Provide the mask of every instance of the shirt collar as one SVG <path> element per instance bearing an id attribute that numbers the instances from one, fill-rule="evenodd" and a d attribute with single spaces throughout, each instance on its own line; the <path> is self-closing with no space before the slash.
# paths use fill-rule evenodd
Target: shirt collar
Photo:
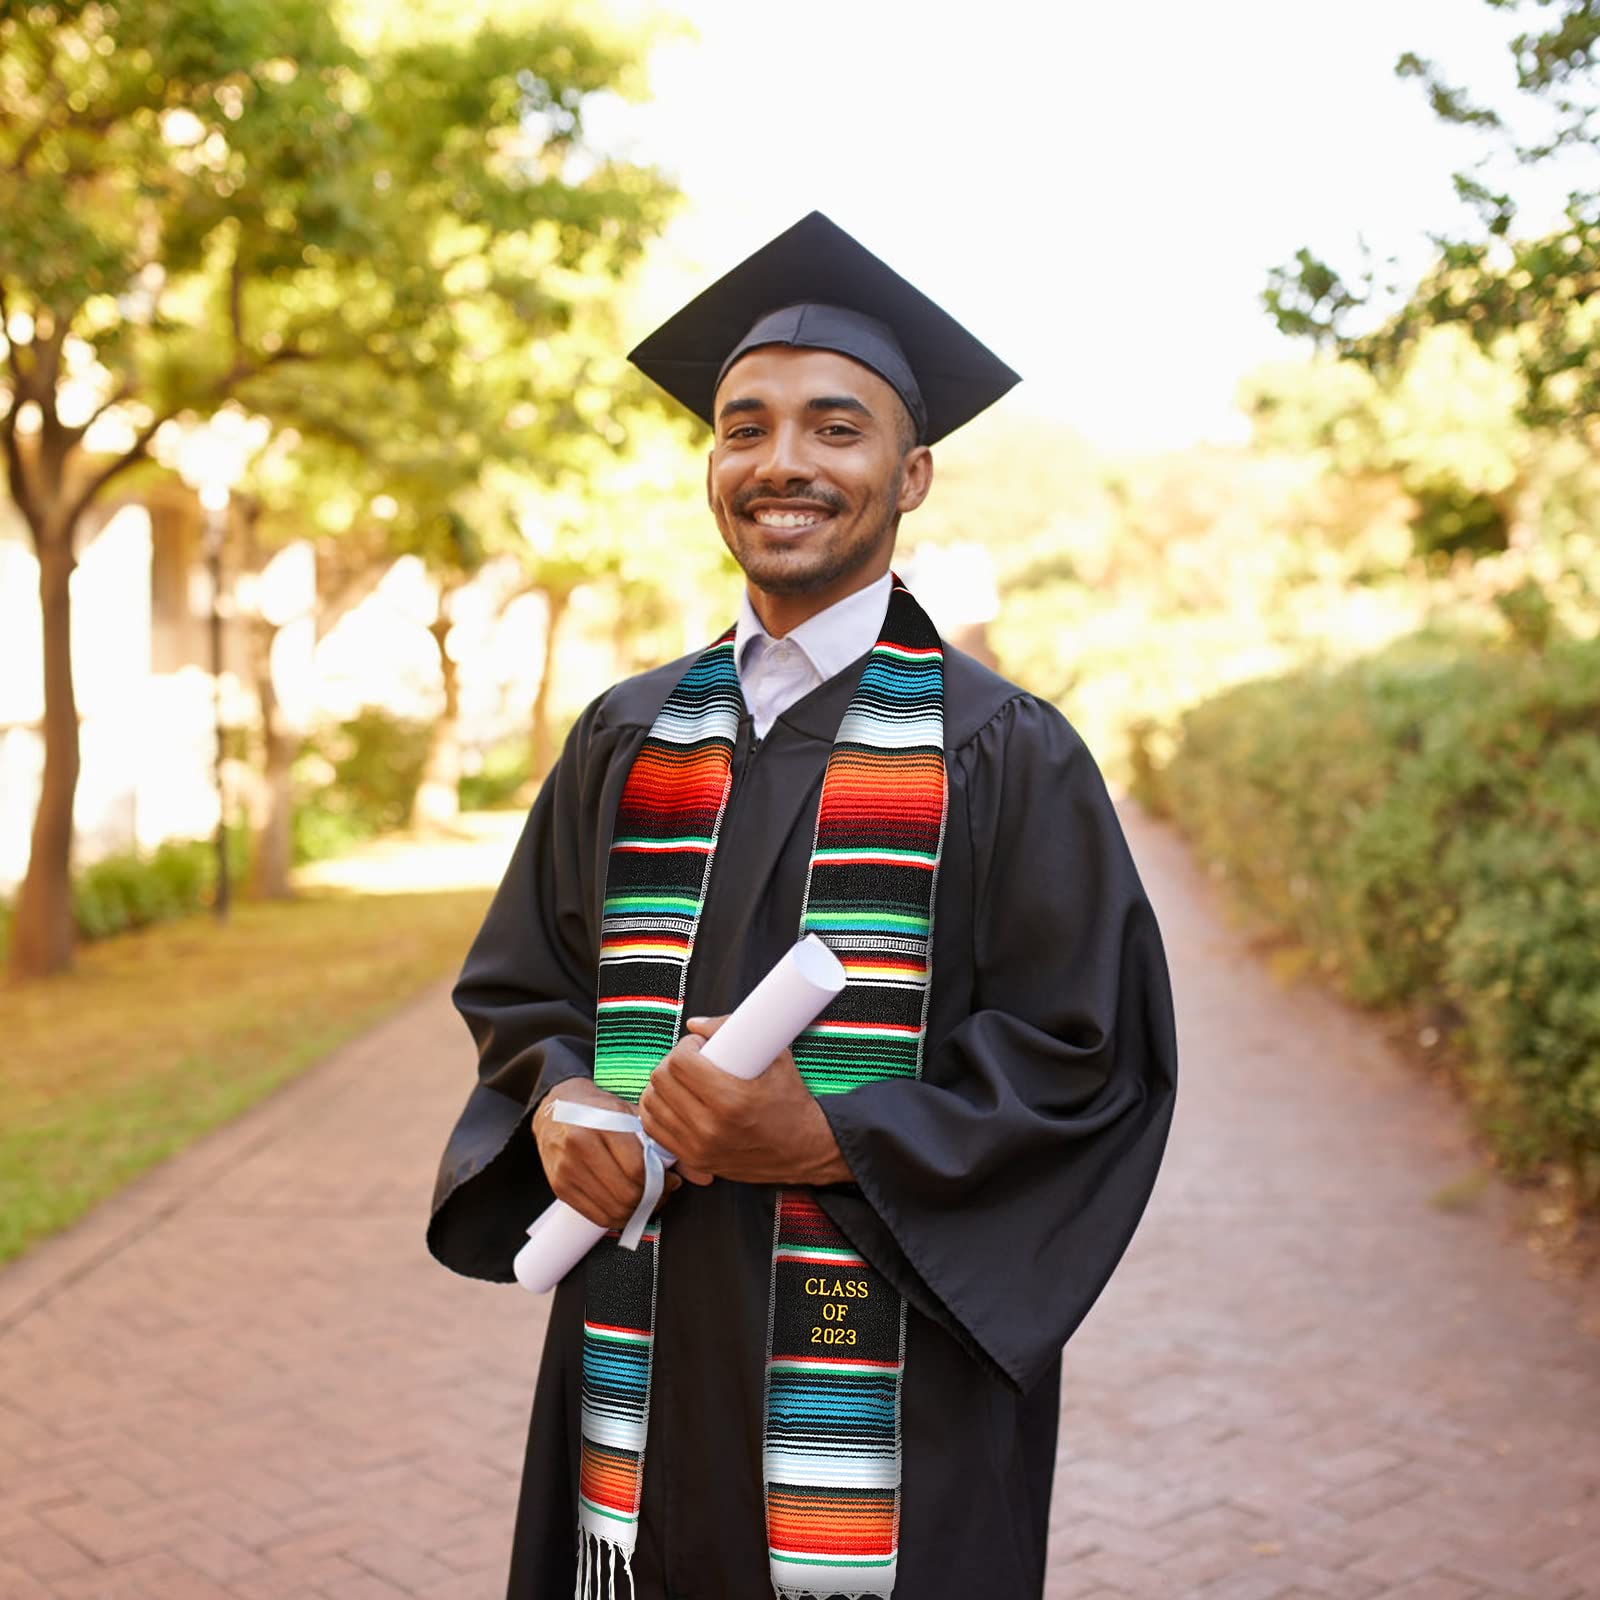
<path id="1" fill-rule="evenodd" d="M 867 652 L 880 636 L 892 585 L 892 575 L 887 573 L 864 588 L 854 592 L 798 625 L 784 637 L 795 645 L 824 683 Z M 747 590 L 743 596 L 735 632 L 735 659 L 742 675 L 745 667 L 747 649 L 758 639 L 763 650 L 773 640 L 755 612 Z"/>

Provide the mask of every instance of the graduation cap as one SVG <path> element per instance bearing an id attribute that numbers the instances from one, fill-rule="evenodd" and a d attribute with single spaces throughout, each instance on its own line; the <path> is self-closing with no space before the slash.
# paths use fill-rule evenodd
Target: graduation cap
<path id="1" fill-rule="evenodd" d="M 833 351 L 864 364 L 895 388 L 916 423 L 919 443 L 932 444 L 969 420 L 1019 382 L 1019 375 L 925 295 L 821 213 L 814 211 L 713 283 L 631 351 L 628 359 L 705 422 L 712 423 L 716 390 L 731 364 L 751 349 L 778 344 Z"/>

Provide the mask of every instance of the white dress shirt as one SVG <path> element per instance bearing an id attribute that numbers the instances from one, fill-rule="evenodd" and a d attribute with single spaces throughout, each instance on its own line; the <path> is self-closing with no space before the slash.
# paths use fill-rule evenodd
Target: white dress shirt
<path id="1" fill-rule="evenodd" d="M 808 619 L 780 639 L 774 639 L 763 626 L 746 592 L 735 631 L 735 656 L 743 697 L 752 717 L 756 736 L 763 739 L 779 714 L 860 657 L 877 642 L 886 614 L 892 579 L 887 574 Z"/>

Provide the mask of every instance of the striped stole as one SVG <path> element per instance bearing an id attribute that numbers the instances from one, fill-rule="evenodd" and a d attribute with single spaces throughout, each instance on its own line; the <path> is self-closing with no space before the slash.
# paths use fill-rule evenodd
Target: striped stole
<path id="1" fill-rule="evenodd" d="M 841 1093 L 872 1081 L 920 1074 L 929 987 L 933 901 L 946 809 L 940 641 L 931 621 L 896 577 L 883 626 L 836 736 L 824 778 L 800 929 L 823 937 L 846 967 L 848 985 L 792 1047 L 798 1068 L 813 1094 Z M 772 1585 L 779 1594 L 889 1596 L 894 1586 L 900 1491 L 899 1410 L 906 1308 L 891 1286 L 855 1252 L 806 1190 L 782 1190 L 775 1204 L 763 1455 Z M 742 704 L 730 630 L 697 659 L 669 696 L 634 761 L 618 806 L 604 900 L 596 1016 L 595 1083 L 635 1103 L 653 1068 L 680 1037 L 684 990 L 731 780 L 731 757 Z M 588 1258 L 583 1338 L 579 1596 L 614 1594 L 615 1563 L 631 1561 L 641 1504 L 661 1226 L 657 1218 L 634 1253 L 620 1249 L 614 1234 Z"/>

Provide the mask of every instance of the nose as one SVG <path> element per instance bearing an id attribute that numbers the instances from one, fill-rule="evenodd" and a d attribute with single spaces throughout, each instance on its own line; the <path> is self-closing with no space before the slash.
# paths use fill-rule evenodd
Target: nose
<path id="1" fill-rule="evenodd" d="M 754 465 L 758 478 L 779 488 L 805 482 L 809 476 L 804 457 L 801 429 L 788 421 L 777 421 L 767 432 Z"/>

